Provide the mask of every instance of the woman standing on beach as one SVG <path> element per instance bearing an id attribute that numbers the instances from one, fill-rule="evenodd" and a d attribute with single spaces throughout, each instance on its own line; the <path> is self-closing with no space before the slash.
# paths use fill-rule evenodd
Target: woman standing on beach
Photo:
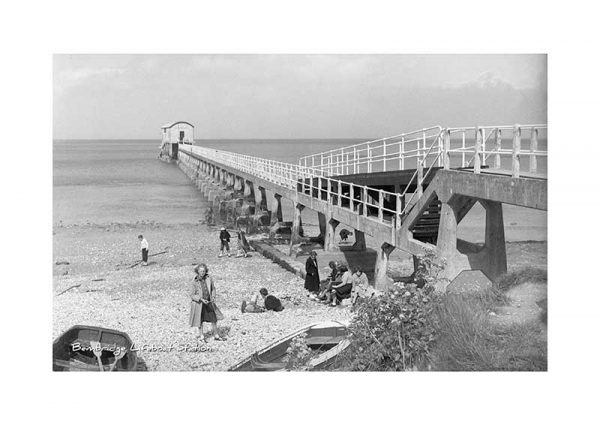
<path id="1" fill-rule="evenodd" d="M 317 259 L 316 260 L 317 254 L 315 251 L 311 251 L 306 263 L 305 267 L 306 273 L 305 283 L 304 287 L 315 297 L 316 297 L 319 291 L 320 285 L 320 280 Z"/>
<path id="2" fill-rule="evenodd" d="M 190 326 L 198 328 L 198 333 L 197 337 L 204 343 L 206 340 L 203 327 L 203 323 L 210 323 L 215 340 L 222 340 L 217 331 L 217 321 L 222 314 L 215 303 L 216 291 L 212 277 L 208 275 L 208 269 L 205 263 L 200 263 L 194 269 L 196 274 L 190 288 L 191 305 L 190 318 Z"/>

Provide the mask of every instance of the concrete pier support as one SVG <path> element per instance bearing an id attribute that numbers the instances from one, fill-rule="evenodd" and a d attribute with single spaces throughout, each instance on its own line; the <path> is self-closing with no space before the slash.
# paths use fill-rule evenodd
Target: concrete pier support
<path id="1" fill-rule="evenodd" d="M 340 223 L 339 221 L 332 218 L 326 221 L 326 229 L 324 239 L 324 251 L 335 251 L 339 250 L 339 248 L 335 241 L 336 228 Z"/>
<path id="2" fill-rule="evenodd" d="M 203 187 L 206 182 L 206 177 L 201 171 L 196 181 L 196 186 L 201 192 Z"/>
<path id="3" fill-rule="evenodd" d="M 301 216 L 302 210 L 306 207 L 301 204 L 296 204 L 294 210 L 294 216 L 291 233 L 289 249 L 289 254 L 291 257 L 293 250 L 293 246 L 300 242 L 300 230 L 302 225 Z"/>
<path id="4" fill-rule="evenodd" d="M 243 210 L 247 214 L 251 215 L 255 214 L 256 208 L 256 200 L 253 182 L 248 180 L 244 180 L 244 188 L 243 197 L 244 201 Z"/>
<path id="5" fill-rule="evenodd" d="M 445 260 L 446 265 L 441 273 L 442 278 L 436 289 L 443 292 L 451 281 L 463 270 L 480 270 L 489 278 L 493 280 L 507 271 L 506 252 L 502 206 L 500 202 L 485 200 L 478 200 L 486 210 L 485 233 L 485 242 L 483 247 L 477 244 L 462 240 L 457 238 L 457 225 L 475 203 L 473 198 L 462 196 L 453 196 L 446 202 L 442 202 L 442 206 L 436 251 L 437 258 Z"/>
<path id="6" fill-rule="evenodd" d="M 326 214 L 319 212 L 317 212 L 318 219 L 319 225 L 319 235 L 317 238 L 321 244 L 322 242 L 323 246 L 325 246 L 324 244 L 325 238 L 327 231 L 327 218 Z"/>
<path id="7" fill-rule="evenodd" d="M 259 210 L 268 210 L 268 204 L 266 190 L 264 187 L 258 187 L 259 190 L 258 195 L 256 200 L 256 204 Z"/>
<path id="8" fill-rule="evenodd" d="M 254 186 L 253 182 L 247 180 L 245 181 L 244 182 L 244 198 L 251 198 L 251 200 L 255 201 L 255 197 Z"/>
<path id="9" fill-rule="evenodd" d="M 503 215 L 502 204 L 498 202 L 483 200 L 479 202 L 484 206 L 486 213 L 486 220 L 485 243 L 484 247 L 480 253 L 484 273 L 489 277 L 493 279 L 507 272 L 507 263 Z"/>
<path id="10" fill-rule="evenodd" d="M 374 285 L 376 289 L 381 290 L 386 290 L 388 286 L 392 281 L 391 279 L 387 277 L 387 270 L 389 262 L 389 257 L 395 247 L 387 243 L 383 243 L 378 252 L 375 268 L 374 279 Z"/>
<path id="11" fill-rule="evenodd" d="M 275 224 L 283 221 L 282 205 L 281 200 L 282 196 L 276 193 L 275 193 L 272 200 L 271 209 L 271 225 L 275 225 Z"/>
<path id="12" fill-rule="evenodd" d="M 234 190 L 237 191 L 242 191 L 243 187 L 243 179 L 237 176 L 234 176 Z"/>
<path id="13" fill-rule="evenodd" d="M 363 231 L 357 230 L 355 228 L 354 232 L 355 238 L 355 242 L 352 247 L 353 250 L 359 251 L 363 251 L 367 249 L 365 238 L 365 235 Z"/>

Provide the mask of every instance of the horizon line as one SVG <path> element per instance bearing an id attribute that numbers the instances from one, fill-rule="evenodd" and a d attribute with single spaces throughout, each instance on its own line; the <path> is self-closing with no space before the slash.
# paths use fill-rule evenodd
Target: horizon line
<path id="1" fill-rule="evenodd" d="M 322 139 L 331 140 L 360 140 L 364 139 L 368 140 L 372 140 L 372 138 L 366 137 L 313 137 L 309 138 L 218 138 L 196 139 L 193 141 L 202 141 L 225 140 L 270 140 L 274 141 L 285 140 L 324 140 Z M 53 138 L 52 141 L 94 141 L 98 140 L 113 141 L 142 140 L 154 140 L 161 142 L 160 138 L 155 139 L 149 138 Z"/>

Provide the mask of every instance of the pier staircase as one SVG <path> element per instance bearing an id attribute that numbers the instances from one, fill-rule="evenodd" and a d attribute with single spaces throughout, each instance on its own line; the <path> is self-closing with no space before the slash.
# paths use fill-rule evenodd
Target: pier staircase
<path id="1" fill-rule="evenodd" d="M 425 208 L 411 224 L 408 228 L 412 235 L 413 239 L 429 244 L 434 245 L 437 243 L 438 232 L 440 223 L 441 202 L 435 194 Z"/>

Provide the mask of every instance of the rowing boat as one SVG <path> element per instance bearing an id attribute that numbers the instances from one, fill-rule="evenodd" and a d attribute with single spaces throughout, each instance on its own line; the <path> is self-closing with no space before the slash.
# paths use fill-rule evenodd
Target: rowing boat
<path id="1" fill-rule="evenodd" d="M 53 371 L 127 371 L 136 370 L 138 363 L 136 352 L 131 350 L 133 343 L 127 333 L 116 330 L 91 326 L 77 325 L 70 328 L 56 339 L 53 344 Z"/>
<path id="2" fill-rule="evenodd" d="M 320 322 L 302 328 L 270 344 L 266 347 L 257 351 L 230 368 L 229 371 L 272 371 L 283 370 L 287 368 L 288 352 L 292 339 L 304 334 L 306 343 L 314 354 L 307 365 L 307 370 L 322 370 L 335 363 L 337 357 L 349 346 L 347 327 L 344 323 L 336 322 Z"/>

